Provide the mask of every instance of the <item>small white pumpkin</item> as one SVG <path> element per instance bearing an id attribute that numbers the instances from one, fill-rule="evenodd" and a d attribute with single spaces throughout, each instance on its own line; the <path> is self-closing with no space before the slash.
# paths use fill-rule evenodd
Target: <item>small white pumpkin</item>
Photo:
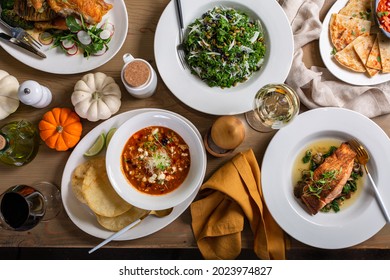
<path id="1" fill-rule="evenodd" d="M 95 73 L 90 73 L 85 75 L 76 83 L 70 100 L 75 108 L 75 111 L 80 117 L 88 119 L 90 121 L 95 121 L 107 119 L 117 112 L 121 105 L 121 90 L 112 77 L 110 77 L 103 73 L 99 72 Z"/>
<path id="2" fill-rule="evenodd" d="M 0 70 L 0 121 L 16 111 L 19 106 L 19 100 L 18 95 L 19 83 L 17 79 L 4 70 Z"/>

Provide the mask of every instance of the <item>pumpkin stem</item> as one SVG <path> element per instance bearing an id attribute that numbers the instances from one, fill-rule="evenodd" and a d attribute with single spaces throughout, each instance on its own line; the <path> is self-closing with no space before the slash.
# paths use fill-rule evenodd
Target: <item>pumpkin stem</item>
<path id="1" fill-rule="evenodd" d="M 97 100 L 101 98 L 102 94 L 100 91 L 95 91 L 92 95 L 93 100 Z"/>
<path id="2" fill-rule="evenodd" d="M 57 126 L 56 129 L 58 133 L 62 133 L 63 131 L 63 127 L 61 126 Z"/>

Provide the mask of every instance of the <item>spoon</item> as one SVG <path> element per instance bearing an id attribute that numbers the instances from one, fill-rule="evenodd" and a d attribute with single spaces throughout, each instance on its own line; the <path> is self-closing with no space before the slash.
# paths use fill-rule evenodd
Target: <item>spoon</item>
<path id="1" fill-rule="evenodd" d="M 371 176 L 366 165 L 368 162 L 370 158 L 368 153 L 361 143 L 356 140 L 357 139 L 353 139 L 349 141 L 348 142 L 357 155 L 357 159 L 359 163 L 363 165 L 367 175 L 371 182 L 371 184 L 375 192 L 376 197 L 387 222 L 388 223 L 390 223 L 390 216 L 385 206 L 381 196 L 372 177 Z"/>
<path id="2" fill-rule="evenodd" d="M 88 252 L 90 254 L 108 243 L 114 239 L 120 236 L 138 224 L 149 215 L 153 215 L 159 218 L 167 216 L 172 212 L 173 208 L 167 208 L 169 209 L 159 210 L 149 210 L 145 212 L 135 221 L 130 224 L 119 231 L 113 234 L 96 246 Z"/>

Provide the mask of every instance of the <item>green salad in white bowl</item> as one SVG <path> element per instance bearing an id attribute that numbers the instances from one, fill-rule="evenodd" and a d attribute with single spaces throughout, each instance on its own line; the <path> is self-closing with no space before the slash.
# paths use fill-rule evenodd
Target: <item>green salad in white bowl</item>
<path id="1" fill-rule="evenodd" d="M 263 63 L 266 52 L 263 29 L 259 20 L 254 21 L 250 19 L 248 15 L 232 8 L 216 7 L 205 13 L 188 26 L 188 33 L 185 39 L 184 43 L 186 54 L 186 60 L 191 69 L 192 73 L 198 76 L 211 87 L 229 88 L 245 81 L 249 79 L 252 74 L 260 69 Z"/>

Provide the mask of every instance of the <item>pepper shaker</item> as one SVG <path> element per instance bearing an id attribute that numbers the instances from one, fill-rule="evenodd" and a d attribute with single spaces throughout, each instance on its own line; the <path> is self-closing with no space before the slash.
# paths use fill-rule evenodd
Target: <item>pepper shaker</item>
<path id="1" fill-rule="evenodd" d="M 32 106 L 36 108 L 43 108 L 49 105 L 52 100 L 52 94 L 50 90 L 46 87 L 41 85 L 37 82 L 35 81 L 29 80 L 24 82 L 19 86 L 18 94 L 19 98 L 19 100 L 24 104 Z"/>
<path id="2" fill-rule="evenodd" d="M 243 141 L 245 137 L 245 128 L 241 121 L 237 117 L 231 116 L 222 116 L 217 119 L 213 124 L 209 130 L 205 135 L 203 140 L 205 145 L 206 150 L 212 155 L 216 157 L 223 157 L 228 155 L 232 153 Z"/>

